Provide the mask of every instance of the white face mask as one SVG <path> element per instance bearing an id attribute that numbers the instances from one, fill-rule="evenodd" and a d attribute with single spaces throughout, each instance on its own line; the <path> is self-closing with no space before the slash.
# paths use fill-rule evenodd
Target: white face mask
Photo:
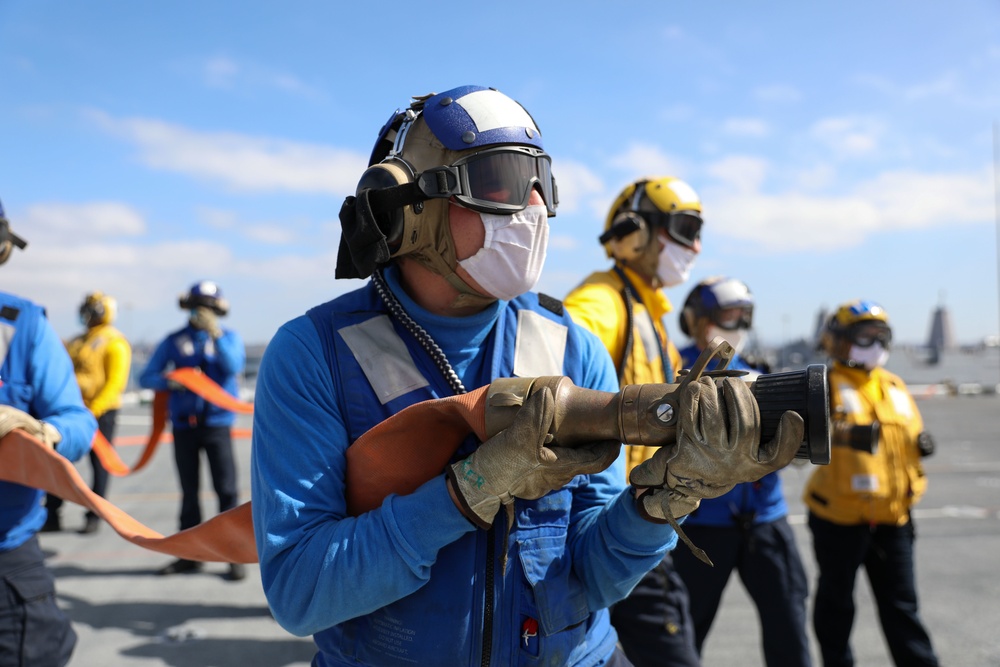
<path id="1" fill-rule="evenodd" d="M 876 342 L 868 347 L 852 346 L 849 352 L 849 358 L 855 365 L 870 370 L 884 365 L 887 361 L 890 353 L 885 349 L 881 343 Z"/>
<path id="2" fill-rule="evenodd" d="M 486 232 L 484 246 L 474 255 L 457 263 L 489 294 L 501 300 L 510 300 L 531 290 L 539 280 L 545 260 L 548 235 L 547 211 L 545 205 L 532 205 L 512 215 L 501 215 L 480 213 Z"/>
<path id="3" fill-rule="evenodd" d="M 744 329 L 728 330 L 720 328 L 713 324 L 706 327 L 706 339 L 710 341 L 717 336 L 721 337 L 733 347 L 736 354 L 740 353 L 745 345 L 748 337 L 748 330 Z"/>
<path id="4" fill-rule="evenodd" d="M 695 251 L 668 240 L 659 256 L 657 270 L 658 275 L 665 287 L 671 287 L 681 284 L 687 280 L 697 255 Z"/>

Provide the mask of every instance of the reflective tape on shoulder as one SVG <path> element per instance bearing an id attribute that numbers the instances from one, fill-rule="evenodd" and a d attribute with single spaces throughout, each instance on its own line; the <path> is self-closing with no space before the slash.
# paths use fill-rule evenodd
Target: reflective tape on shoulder
<path id="1" fill-rule="evenodd" d="M 518 314 L 517 330 L 513 371 L 514 375 L 520 377 L 531 377 L 563 375 L 563 370 L 568 331 L 565 325 L 555 322 L 540 314 L 529 310 L 520 310 Z"/>
<path id="2" fill-rule="evenodd" d="M 2 366 L 8 354 L 12 340 L 16 332 L 16 330 L 14 326 L 4 323 L 0 323 L 0 366 Z"/>
<path id="3" fill-rule="evenodd" d="M 337 330 L 346 342 L 380 401 L 383 405 L 404 394 L 429 385 L 415 365 L 404 342 L 395 331 L 388 316 L 380 315 L 363 322 Z"/>

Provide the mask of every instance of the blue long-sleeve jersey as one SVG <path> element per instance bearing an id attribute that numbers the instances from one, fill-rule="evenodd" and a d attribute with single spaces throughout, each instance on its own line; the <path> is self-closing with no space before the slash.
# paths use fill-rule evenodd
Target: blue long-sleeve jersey
<path id="1" fill-rule="evenodd" d="M 223 329 L 223 336 L 214 340 L 207 332 L 188 325 L 170 334 L 158 345 L 139 378 L 140 386 L 157 391 L 171 390 L 165 374 L 173 369 L 193 367 L 199 368 L 211 379 L 233 396 L 238 396 L 238 376 L 244 369 L 246 358 L 245 346 L 239 334 L 233 330 Z M 231 426 L 235 421 L 235 413 L 209 403 L 194 393 L 184 389 L 173 389 L 170 394 L 169 409 L 173 429 L 188 429 L 196 425 L 215 426 Z"/>
<path id="2" fill-rule="evenodd" d="M 89 451 L 97 426 L 95 418 L 84 405 L 68 353 L 49 323 L 41 306 L 0 291 L 0 404 L 11 406 L 55 427 L 61 435 L 56 451 L 71 461 L 76 461 Z M 22 485 L 0 482 L 0 551 L 8 551 L 21 545 L 33 536 L 45 522 L 47 512 L 41 502 L 44 492 Z"/>

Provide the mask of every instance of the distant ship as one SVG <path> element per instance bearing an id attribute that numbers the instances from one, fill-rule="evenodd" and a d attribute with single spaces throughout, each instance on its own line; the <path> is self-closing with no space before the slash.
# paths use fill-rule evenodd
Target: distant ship
<path id="1" fill-rule="evenodd" d="M 942 353 L 947 350 L 955 349 L 955 341 L 950 314 L 944 305 L 940 305 L 933 311 L 930 331 L 926 347 L 927 355 L 925 361 L 928 365 L 935 365 L 940 364 Z"/>

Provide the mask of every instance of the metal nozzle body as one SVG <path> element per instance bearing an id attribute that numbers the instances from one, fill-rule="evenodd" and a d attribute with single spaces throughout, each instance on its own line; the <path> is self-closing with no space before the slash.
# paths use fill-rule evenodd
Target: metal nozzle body
<path id="1" fill-rule="evenodd" d="M 547 376 L 532 378 L 502 378 L 494 381 L 487 391 L 485 421 L 488 438 L 507 428 L 530 396 L 548 386 L 556 404 L 555 417 L 551 429 L 554 445 L 569 446 L 603 440 L 616 440 L 630 445 L 665 446 L 675 443 L 681 392 L 686 384 L 706 375 L 711 376 L 720 386 L 724 376 L 739 375 L 724 369 L 735 352 L 722 338 L 715 338 L 678 383 L 626 385 L 617 393 L 581 388 L 564 376 Z M 811 365 L 806 371 L 759 376 L 750 387 L 761 411 L 763 442 L 772 438 L 783 411 L 796 410 L 806 421 L 806 438 L 797 456 L 822 465 L 829 462 L 830 442 L 829 411 L 825 367 Z M 721 358 L 717 370 L 705 374 L 704 368 L 715 357 Z"/>

